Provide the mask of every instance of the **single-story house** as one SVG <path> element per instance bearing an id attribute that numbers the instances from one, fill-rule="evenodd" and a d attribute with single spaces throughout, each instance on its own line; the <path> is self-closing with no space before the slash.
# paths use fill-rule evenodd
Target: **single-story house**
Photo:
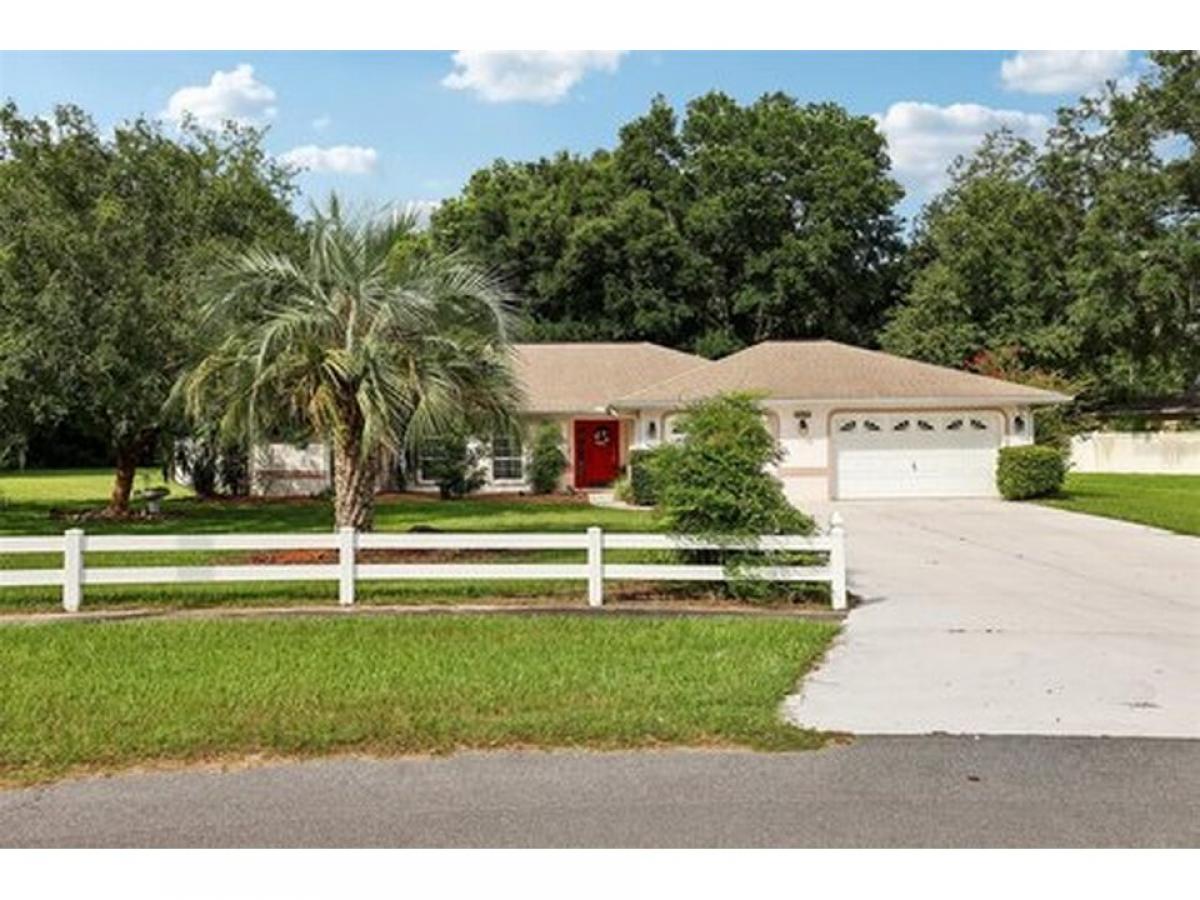
<path id="1" fill-rule="evenodd" d="M 995 458 L 1000 447 L 1033 443 L 1032 408 L 1069 400 L 1061 394 L 826 340 L 764 342 L 715 361 L 649 343 L 560 343 L 516 345 L 515 368 L 525 396 L 522 418 L 532 426 L 548 420 L 560 424 L 568 461 L 563 487 L 581 490 L 608 488 L 626 469 L 631 451 L 675 439 L 678 415 L 692 402 L 729 391 L 758 393 L 783 457 L 775 470 L 792 501 L 910 497 L 995 496 Z M 527 450 L 520 434 L 481 438 L 489 491 L 527 491 Z M 294 473 L 279 459 L 271 470 L 292 484 L 328 484 L 319 473 Z M 424 476 L 419 452 L 408 468 L 408 489 L 436 490 Z"/>

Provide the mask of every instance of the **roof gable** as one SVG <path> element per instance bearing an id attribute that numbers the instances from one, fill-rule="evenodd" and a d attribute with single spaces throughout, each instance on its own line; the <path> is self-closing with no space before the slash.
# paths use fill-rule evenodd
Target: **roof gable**
<path id="1" fill-rule="evenodd" d="M 825 340 L 811 341 L 768 341 L 622 396 L 613 405 L 626 408 L 648 405 L 686 404 L 720 393 L 743 391 L 764 394 L 767 398 L 812 401 L 932 400 L 1001 401 L 1032 403 L 1055 403 L 1070 399 L 1064 395 L 972 373 Z"/>
<path id="2" fill-rule="evenodd" d="M 536 413 L 603 411 L 621 396 L 698 368 L 714 365 L 703 358 L 648 342 L 632 343 L 601 343 L 580 342 L 572 343 L 514 344 L 514 369 L 524 392 L 524 409 Z"/>

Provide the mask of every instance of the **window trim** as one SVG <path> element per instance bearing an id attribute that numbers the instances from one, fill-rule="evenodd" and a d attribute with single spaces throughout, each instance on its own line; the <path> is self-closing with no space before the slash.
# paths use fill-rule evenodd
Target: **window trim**
<path id="1" fill-rule="evenodd" d="M 494 433 L 491 437 L 489 443 L 490 470 L 491 480 L 495 483 L 524 483 L 526 471 L 523 442 L 519 432 L 514 431 L 506 434 Z M 514 464 L 518 474 L 501 476 L 497 470 L 498 464 Z M 497 451 L 498 439 L 511 441 L 513 445 L 505 455 L 500 455 Z"/>

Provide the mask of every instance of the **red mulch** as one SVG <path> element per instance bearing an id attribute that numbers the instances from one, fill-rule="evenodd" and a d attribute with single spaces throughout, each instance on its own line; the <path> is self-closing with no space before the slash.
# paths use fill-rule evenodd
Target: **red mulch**
<path id="1" fill-rule="evenodd" d="M 497 551 L 480 550 L 426 549 L 366 549 L 357 551 L 356 558 L 358 563 L 451 562 L 487 560 L 493 558 Z M 277 551 L 261 551 L 235 557 L 238 564 L 268 565 L 331 564 L 338 561 L 337 550 L 305 549 L 292 549 Z"/>

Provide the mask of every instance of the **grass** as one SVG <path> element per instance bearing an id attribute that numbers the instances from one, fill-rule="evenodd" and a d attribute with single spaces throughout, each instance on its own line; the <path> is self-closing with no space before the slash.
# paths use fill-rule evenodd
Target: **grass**
<path id="1" fill-rule="evenodd" d="M 594 523 L 610 530 L 642 530 L 652 521 L 646 512 L 567 503 L 532 503 L 519 500 L 469 499 L 447 502 L 404 495 L 379 498 L 375 526 L 382 531 L 404 531 L 418 524 L 446 530 L 481 531 L 511 530 L 538 531 L 581 530 Z M 164 517 L 157 521 L 88 521 L 83 527 L 90 533 L 177 533 L 327 531 L 333 528 L 332 504 L 327 500 L 200 501 L 183 488 L 171 486 L 172 494 L 163 504 Z M 107 501 L 113 474 L 104 470 L 65 470 L 27 473 L 0 472 L 0 534 L 60 534 L 68 525 L 53 512 L 93 509 Z M 162 484 L 156 472 L 139 472 L 137 486 Z"/>
<path id="2" fill-rule="evenodd" d="M 379 531 L 407 531 L 415 527 L 454 531 L 582 531 L 591 524 L 615 531 L 657 530 L 653 516 L 646 512 L 590 506 L 586 504 L 476 498 L 450 501 L 406 495 L 379 498 L 375 525 Z M 164 518 L 156 521 L 88 521 L 81 527 L 93 534 L 132 533 L 307 532 L 332 530 L 332 506 L 328 500 L 201 501 L 182 488 L 172 486 L 172 495 L 163 503 Z M 71 525 L 59 513 L 97 508 L 107 500 L 113 473 L 103 470 L 60 470 L 0 474 L 0 535 L 57 535 Z M 136 605 L 192 607 L 226 604 L 330 603 L 336 596 L 336 584 L 330 583 L 263 583 L 160 586 L 119 586 L 88 588 L 84 601 L 87 608 Z M 359 600 L 364 603 L 442 603 L 512 596 L 580 597 L 582 585 L 572 582 L 461 582 L 368 583 L 360 586 Z M 88 566 L 143 565 L 187 565 L 242 562 L 248 554 L 191 552 L 87 554 Z M 58 608 L 58 588 L 12 588 L 0 590 L 0 610 L 34 611 Z M 61 566 L 60 555 L 0 555 L 0 569 Z M 541 553 L 497 554 L 498 559 L 533 561 L 574 561 L 582 555 L 550 551 Z M 156 471 L 138 472 L 138 487 L 162 483 Z"/>
<path id="3" fill-rule="evenodd" d="M 821 745 L 823 735 L 793 728 L 780 721 L 778 705 L 836 634 L 836 625 L 794 620 L 721 617 L 656 619 L 567 616 L 493 617 L 454 616 L 158 621 L 0 625 L 0 782 L 32 783 L 79 771 L 110 770 L 151 761 L 194 761 L 252 754 L 306 756 L 347 751 L 392 754 L 510 746 L 626 748 L 668 745 L 741 745 L 761 749 L 802 749 Z"/>
<path id="4" fill-rule="evenodd" d="M 1187 535 L 1200 536 L 1200 475 L 1093 474 L 1089 473 L 1069 473 L 1062 495 L 1039 502 L 1052 507 L 1145 524 Z"/>

